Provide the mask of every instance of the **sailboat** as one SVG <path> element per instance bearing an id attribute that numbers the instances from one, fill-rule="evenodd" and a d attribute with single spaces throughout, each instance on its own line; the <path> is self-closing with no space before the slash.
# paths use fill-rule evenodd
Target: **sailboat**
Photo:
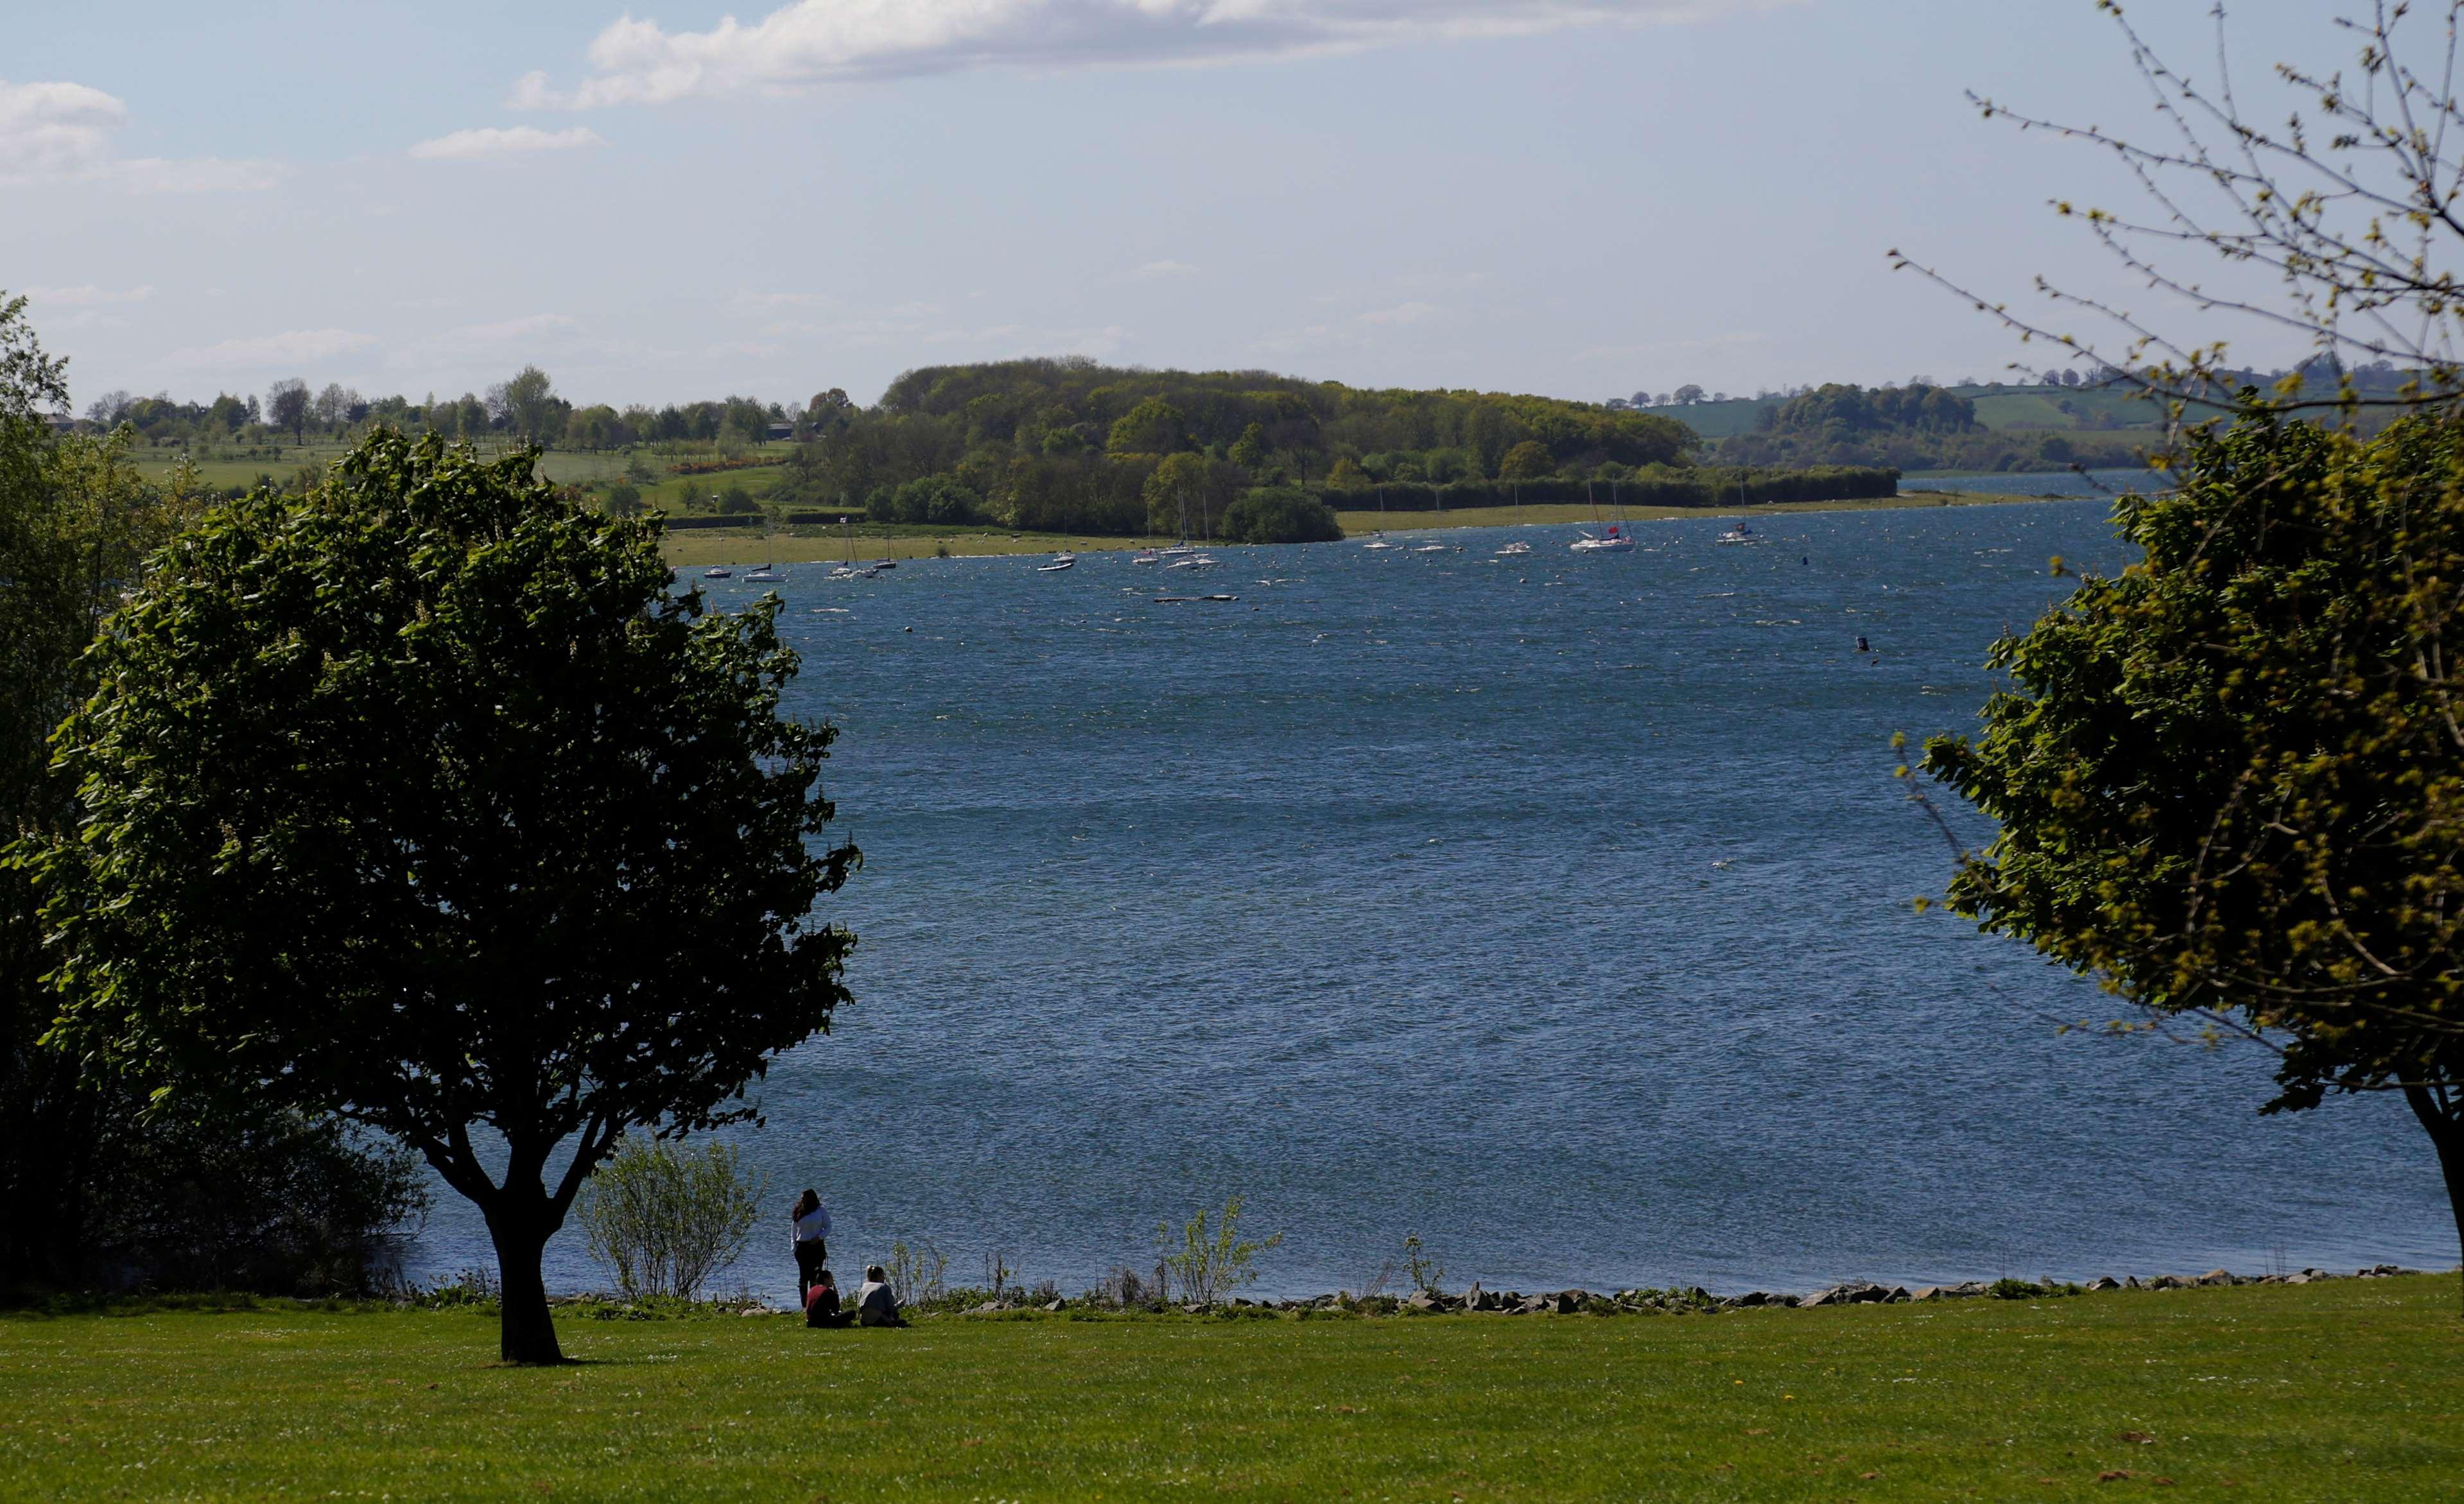
<path id="1" fill-rule="evenodd" d="M 1729 529 L 1717 536 L 1714 542 L 1725 545 L 1755 545 L 1767 541 L 1763 535 L 1754 533 L 1745 520 L 1741 519 Z M 1740 469 L 1740 507 L 1750 507 L 1747 490 L 1746 471 Z"/>
<path id="2" fill-rule="evenodd" d="M 1621 553 L 1634 551 L 1636 545 L 1626 532 L 1624 520 L 1620 514 L 1617 521 L 1606 524 L 1602 532 L 1597 534 L 1582 529 L 1583 535 L 1570 545 L 1570 551 L 1577 553 Z M 1594 483 L 1587 482 L 1587 498 L 1591 503 L 1595 526 L 1600 525 Z"/>
<path id="3" fill-rule="evenodd" d="M 746 574 L 743 578 L 749 582 L 781 582 L 787 578 L 769 563 L 765 563 L 757 569 Z"/>
<path id="4" fill-rule="evenodd" d="M 1073 567 L 1077 561 L 1075 554 L 1067 551 L 1064 551 L 1056 555 L 1052 562 L 1038 567 L 1037 572 L 1045 573 L 1065 571 Z"/>
<path id="5" fill-rule="evenodd" d="M 847 579 L 871 577 L 872 571 L 859 568 L 855 565 L 850 518 L 843 517 L 842 521 L 847 550 L 847 559 L 840 565 L 833 567 L 825 578 L 831 579 Z"/>
<path id="6" fill-rule="evenodd" d="M 896 568 L 896 561 L 891 556 L 891 531 L 890 522 L 885 518 L 884 531 L 884 556 L 873 563 L 872 568 L 876 571 L 892 569 Z"/>

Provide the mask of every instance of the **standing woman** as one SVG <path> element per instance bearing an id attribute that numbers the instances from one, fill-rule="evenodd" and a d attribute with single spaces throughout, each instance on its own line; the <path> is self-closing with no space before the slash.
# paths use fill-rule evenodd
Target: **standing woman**
<path id="1" fill-rule="evenodd" d="M 797 1289 L 801 1299 L 816 1281 L 816 1275 L 826 1264 L 826 1239 L 831 1226 L 829 1216 L 814 1189 L 806 1188 L 796 1202 L 792 1213 L 792 1244 L 798 1270 Z"/>

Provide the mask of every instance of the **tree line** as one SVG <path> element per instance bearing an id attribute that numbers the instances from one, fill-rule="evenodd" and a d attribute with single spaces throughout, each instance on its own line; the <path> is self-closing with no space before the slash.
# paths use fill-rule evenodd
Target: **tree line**
<path id="1" fill-rule="evenodd" d="M 125 425 L 146 444 L 158 446 L 253 445 L 348 440 L 380 426 L 401 432 L 476 441 L 493 437 L 551 448 L 619 449 L 641 445 L 759 444 L 781 430 L 797 431 L 799 412 L 780 403 L 743 396 L 660 405 L 577 404 L 558 393 L 548 373 L 532 364 L 484 391 L 414 400 L 400 394 L 371 398 L 335 381 L 319 388 L 299 377 L 277 380 L 261 395 L 219 393 L 209 402 L 177 402 L 166 393 L 143 398 L 120 389 L 94 399 L 84 409 L 82 430 L 99 434 Z"/>

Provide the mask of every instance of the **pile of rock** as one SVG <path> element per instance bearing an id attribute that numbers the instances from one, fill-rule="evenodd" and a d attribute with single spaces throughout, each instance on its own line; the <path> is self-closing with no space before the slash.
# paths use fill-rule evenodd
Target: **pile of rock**
<path id="1" fill-rule="evenodd" d="M 1253 1300 L 1242 1296 L 1213 1305 L 1184 1304 L 1172 1308 L 1190 1315 L 1334 1313 L 1379 1316 L 1462 1314 L 1522 1316 L 1708 1314 L 1761 1309 L 1827 1307 L 1986 1297 L 2025 1298 L 2123 1290 L 2169 1290 L 2247 1284 L 2305 1284 L 2327 1279 L 2390 1277 L 2422 1272 L 2383 1263 L 2344 1276 L 2315 1268 L 2285 1275 L 2239 1275 L 2219 1268 L 2198 1275 L 2161 1275 L 2148 1279 L 2101 1277 L 2080 1284 L 2060 1282 L 2049 1275 L 2036 1282 L 2009 1279 L 1908 1287 L 1851 1279 L 1804 1297 L 1753 1290 L 1731 1297 L 1716 1296 L 1700 1286 L 1623 1289 L 1605 1295 L 1578 1288 L 1530 1294 L 1487 1290 L 1476 1283 L 1460 1296 L 1422 1289 L 1405 1297 L 1383 1294 L 1360 1297 L 1342 1292 L 1304 1298 Z M 1059 1313 L 1070 1305 L 1063 1300 L 1037 1301 L 1012 1297 L 975 1307 L 962 1314 L 986 1317 L 1027 1308 Z"/>

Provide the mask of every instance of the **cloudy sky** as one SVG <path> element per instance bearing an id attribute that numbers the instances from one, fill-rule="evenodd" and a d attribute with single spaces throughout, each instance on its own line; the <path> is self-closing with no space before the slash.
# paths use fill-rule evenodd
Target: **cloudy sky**
<path id="1" fill-rule="evenodd" d="M 111 387 L 205 397 L 294 376 L 413 396 L 480 388 L 535 360 L 577 400 L 663 401 L 737 391 L 788 401 L 835 384 L 869 402 L 901 369 L 959 360 L 1073 352 L 1155 365 L 1271 368 L 1353 382 L 1529 390 L 1594 399 L 1688 382 L 1737 390 L 1812 381 L 1987 377 L 2042 359 L 1952 297 L 1887 266 L 1897 246 L 2023 307 L 2038 272 L 2149 309 L 2046 199 L 2122 200 L 2111 167 L 2083 148 L 1979 120 L 1967 88 L 2077 120 L 2145 128 L 2148 111 L 2112 30 L 2086 0 L 815 0 L 730 12 L 719 0 L 530 0 L 517 7 L 451 0 L 268 0 L 239 8 L 133 3 L 22 8 L 0 47 L 0 288 L 30 294 L 45 342 L 69 357 L 79 403 Z M 2310 0 L 2239 6 L 2239 63 L 2254 81 L 2286 56 L 2331 65 L 2346 52 Z M 2132 19 L 2197 63 L 2211 57 L 2203 0 L 2141 0 Z"/>

